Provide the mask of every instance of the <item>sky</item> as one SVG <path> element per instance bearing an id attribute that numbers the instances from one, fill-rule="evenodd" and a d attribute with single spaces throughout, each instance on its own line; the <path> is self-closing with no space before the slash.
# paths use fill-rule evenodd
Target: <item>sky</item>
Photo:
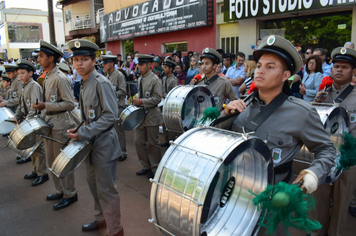
<path id="1" fill-rule="evenodd" d="M 44 11 L 48 11 L 47 4 L 48 6 L 47 0 L 5 0 L 5 4 L 6 8 L 20 8 L 39 9 Z M 53 2 L 53 7 L 54 11 L 59 11 L 61 10 L 55 8 L 57 7 L 55 6 L 58 0 L 52 0 Z"/>

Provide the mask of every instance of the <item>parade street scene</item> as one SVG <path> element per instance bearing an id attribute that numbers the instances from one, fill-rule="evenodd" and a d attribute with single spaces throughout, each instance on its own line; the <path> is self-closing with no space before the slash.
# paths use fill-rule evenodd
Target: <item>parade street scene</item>
<path id="1" fill-rule="evenodd" d="M 0 236 L 91 236 L 354 236 L 356 228 L 356 4 L 353 0 L 336 1 L 312 0 L 307 1 L 255 0 L 137 0 L 125 1 L 103 0 L 0 0 L 0 174 Z"/>

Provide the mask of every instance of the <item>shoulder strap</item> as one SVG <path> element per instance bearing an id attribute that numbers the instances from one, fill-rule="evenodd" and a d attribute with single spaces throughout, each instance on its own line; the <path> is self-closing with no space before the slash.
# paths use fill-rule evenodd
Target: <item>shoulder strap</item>
<path id="1" fill-rule="evenodd" d="M 288 95 L 287 95 L 282 92 L 275 98 L 265 107 L 244 127 L 250 131 L 256 131 L 261 124 L 272 114 L 281 106 L 288 97 Z"/>
<path id="2" fill-rule="evenodd" d="M 354 88 L 354 85 L 353 87 L 350 83 L 347 88 L 335 99 L 336 104 L 337 103 L 342 103 L 344 100 L 351 92 Z"/>
<path id="3" fill-rule="evenodd" d="M 220 75 L 215 74 L 212 78 L 204 82 L 206 83 L 203 84 L 208 85 L 209 85 L 215 81 L 219 76 Z"/>

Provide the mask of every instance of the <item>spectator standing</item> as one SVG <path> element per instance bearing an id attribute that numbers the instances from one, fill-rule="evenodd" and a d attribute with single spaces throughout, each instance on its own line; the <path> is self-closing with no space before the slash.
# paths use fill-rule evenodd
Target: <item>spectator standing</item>
<path id="1" fill-rule="evenodd" d="M 73 75 L 72 80 L 74 81 L 73 92 L 74 96 L 76 100 L 77 103 L 79 101 L 80 85 L 81 87 L 80 83 L 82 79 L 82 76 L 78 74 L 78 73 L 75 68 L 73 71 Z"/>
<path id="2" fill-rule="evenodd" d="M 313 53 L 313 55 L 315 55 L 319 56 L 322 62 L 322 66 L 323 74 L 324 78 L 326 76 L 330 76 L 330 71 L 333 65 L 332 63 L 330 64 L 326 63 L 326 50 L 322 48 L 316 48 Z"/>
<path id="3" fill-rule="evenodd" d="M 178 85 L 185 85 L 186 83 L 186 75 L 181 64 L 177 64 L 175 67 L 175 71 L 177 74 L 177 76 L 176 76 L 178 79 Z"/>
<path id="4" fill-rule="evenodd" d="M 244 81 L 246 77 L 246 73 L 244 70 L 245 53 L 239 52 L 237 54 L 237 61 L 236 66 L 231 66 L 228 70 L 226 74 L 226 76 L 232 84 L 234 92 L 236 93 L 238 97 L 240 97 L 239 88 L 240 86 Z"/>
<path id="5" fill-rule="evenodd" d="M 186 79 L 186 84 L 190 84 L 191 79 L 195 77 L 199 72 L 198 67 L 198 59 L 197 55 L 195 55 L 193 54 L 190 58 L 190 67 L 187 72 Z"/>
<path id="6" fill-rule="evenodd" d="M 313 55 L 306 60 L 306 66 L 307 64 L 306 70 L 303 74 L 302 84 L 300 86 L 300 94 L 303 95 L 303 99 L 308 102 L 314 100 L 315 96 L 317 93 L 320 85 L 323 79 L 321 59 L 317 56 Z"/>

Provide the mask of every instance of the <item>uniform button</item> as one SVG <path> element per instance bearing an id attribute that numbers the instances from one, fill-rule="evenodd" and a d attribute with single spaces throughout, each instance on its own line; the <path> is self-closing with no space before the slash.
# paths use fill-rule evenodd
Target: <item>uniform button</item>
<path id="1" fill-rule="evenodd" d="M 280 145 L 283 145 L 283 141 L 278 141 L 279 146 Z"/>
<path id="2" fill-rule="evenodd" d="M 339 91 L 337 91 L 336 94 L 339 94 Z"/>

